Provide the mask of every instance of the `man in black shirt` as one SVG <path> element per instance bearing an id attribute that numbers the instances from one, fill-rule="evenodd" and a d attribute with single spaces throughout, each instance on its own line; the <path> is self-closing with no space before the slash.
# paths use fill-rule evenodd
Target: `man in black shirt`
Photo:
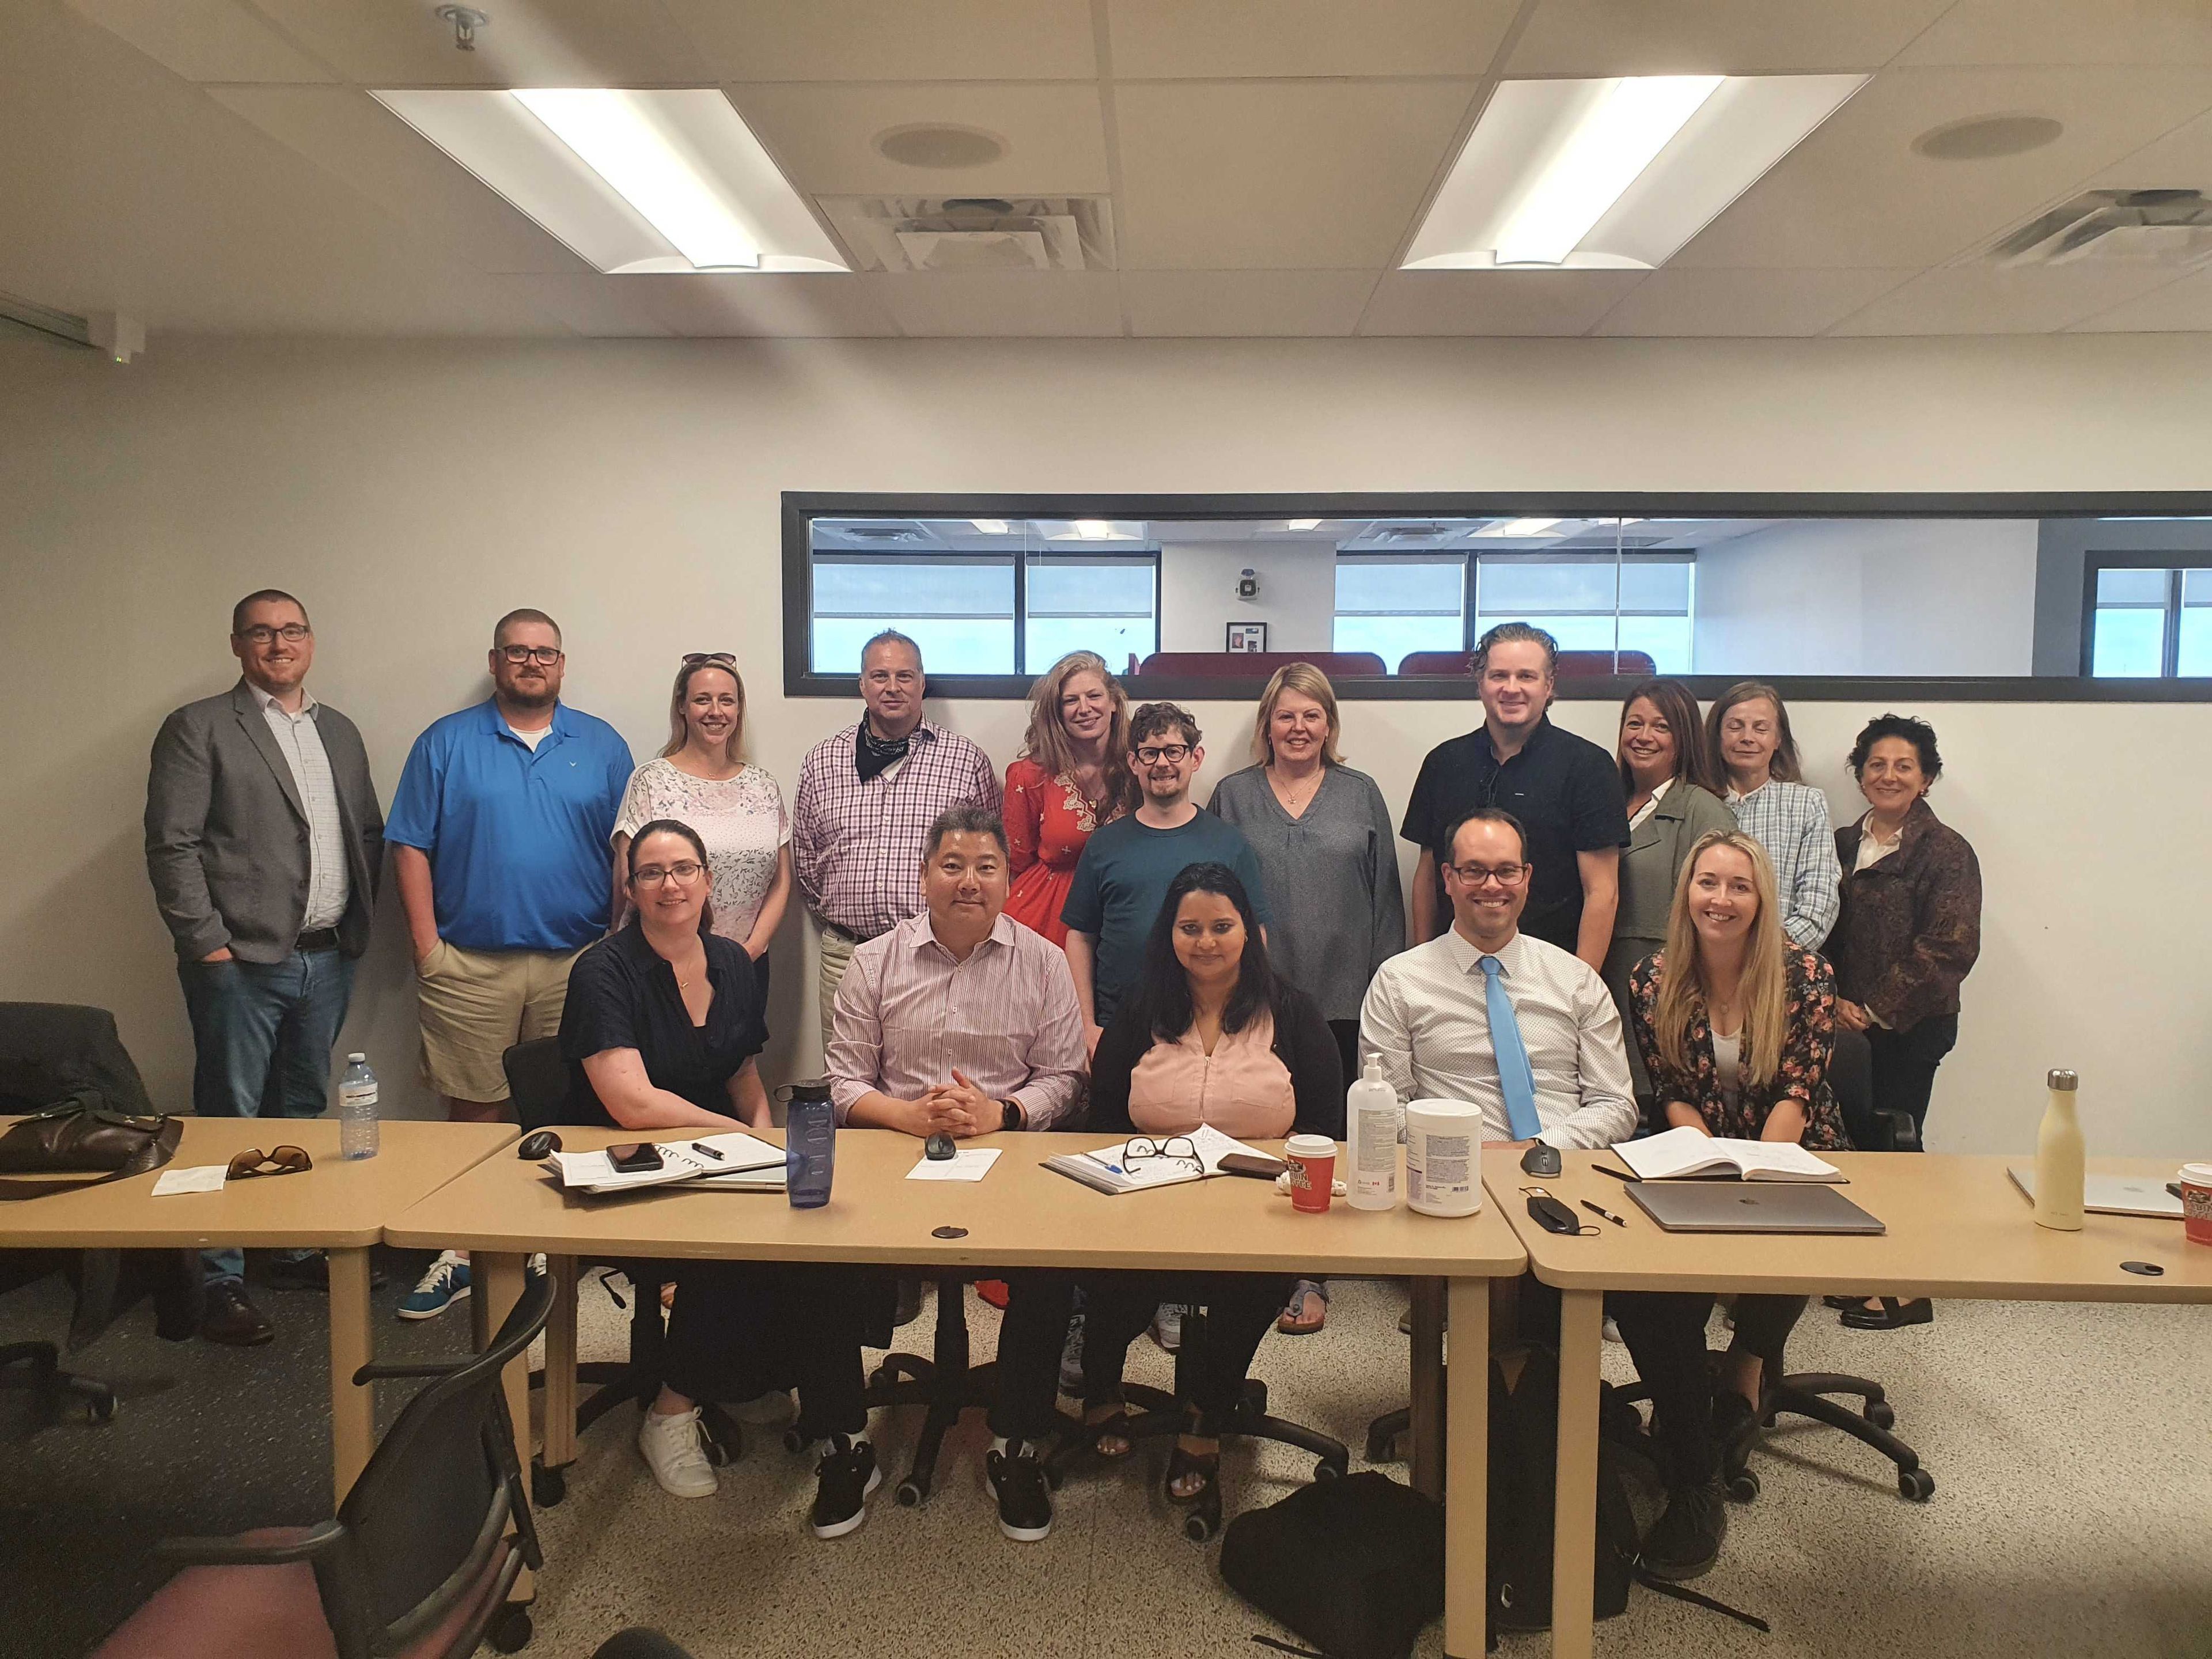
<path id="1" fill-rule="evenodd" d="M 1526 827 L 1531 885 L 1520 930 L 1575 954 L 1601 969 L 1610 944 L 1617 905 L 1620 852 L 1630 834 L 1618 765 L 1601 747 L 1553 725 L 1545 715 L 1554 689 L 1557 644 L 1547 632 L 1520 622 L 1492 628 L 1480 641 L 1473 662 L 1486 716 L 1481 728 L 1438 744 L 1424 760 L 1399 833 L 1422 848 L 1412 890 L 1413 943 L 1426 942 L 1450 924 L 1451 912 L 1438 870 L 1438 844 L 1448 828 L 1477 806 L 1507 809 Z"/>

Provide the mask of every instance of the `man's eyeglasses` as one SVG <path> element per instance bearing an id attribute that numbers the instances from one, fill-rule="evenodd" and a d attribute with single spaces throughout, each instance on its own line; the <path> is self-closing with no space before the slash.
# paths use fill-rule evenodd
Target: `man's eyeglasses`
<path id="1" fill-rule="evenodd" d="M 682 662 L 687 667 L 704 664 L 714 664 L 734 666 L 736 660 L 733 653 L 726 651 L 708 653 L 689 653 L 683 654 Z"/>
<path id="2" fill-rule="evenodd" d="M 265 647 L 279 638 L 288 643 L 297 643 L 310 636 L 311 629 L 304 624 L 286 624 L 282 626 L 256 625 L 240 630 L 237 636 L 259 647 Z"/>
<path id="3" fill-rule="evenodd" d="M 704 866 L 695 860 L 682 860 L 666 866 L 651 865 L 632 871 L 631 879 L 638 887 L 658 888 L 671 878 L 686 884 L 701 875 Z"/>
<path id="4" fill-rule="evenodd" d="M 1527 864 L 1513 863 L 1492 866 L 1463 863 L 1444 866 L 1455 872 L 1463 884 L 1474 887 L 1480 887 L 1492 881 L 1506 887 L 1516 885 L 1526 875 L 1529 867 Z"/>
<path id="5" fill-rule="evenodd" d="M 312 1168 L 311 1156 L 301 1147 L 282 1144 L 265 1153 L 258 1147 L 241 1152 L 230 1159 L 227 1166 L 227 1179 L 233 1180 L 303 1172 Z"/>
<path id="6" fill-rule="evenodd" d="M 511 665 L 519 666 L 533 662 L 541 666 L 552 666 L 562 659 L 563 653 L 559 647 L 531 647 L 517 645 L 510 645 L 500 647 L 500 655 Z"/>
<path id="7" fill-rule="evenodd" d="M 1161 1159 L 1186 1165 L 1203 1174 L 1204 1165 L 1193 1140 L 1188 1136 L 1174 1136 L 1159 1141 L 1147 1137 L 1135 1137 L 1127 1141 L 1123 1150 L 1122 1161 L 1124 1168 L 1132 1168 L 1146 1160 Z"/>
<path id="8" fill-rule="evenodd" d="M 1137 748 L 1133 752 L 1140 763 L 1150 766 L 1164 763 L 1173 764 L 1181 763 L 1191 751 L 1188 744 L 1170 744 Z"/>

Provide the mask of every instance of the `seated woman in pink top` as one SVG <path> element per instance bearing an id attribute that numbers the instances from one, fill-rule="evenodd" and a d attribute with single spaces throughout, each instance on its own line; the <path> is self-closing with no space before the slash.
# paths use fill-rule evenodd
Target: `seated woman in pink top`
<path id="1" fill-rule="evenodd" d="M 1345 1100 L 1337 1044 L 1316 1004 L 1273 973 L 1250 900 L 1238 876 L 1221 863 L 1187 866 L 1171 883 L 1149 941 L 1145 978 L 1102 1036 L 1093 1062 L 1090 1129 L 1164 1139 L 1208 1125 L 1237 1139 L 1272 1140 L 1305 1132 L 1343 1138 Z M 1207 1338 L 1190 1385 L 1189 1418 L 1169 1465 L 1165 1493 L 1172 1503 L 1219 1517 L 1219 1433 L 1242 1396 L 1251 1361 L 1294 1283 L 1291 1273 L 1128 1272 L 1083 1275 L 1086 1314 L 1083 1353 L 1085 1421 L 1109 1424 L 1121 1413 L 1121 1374 L 1127 1348 L 1162 1302 L 1206 1307 Z M 1125 1455 L 1130 1443 L 1108 1430 L 1096 1443 L 1103 1455 Z"/>

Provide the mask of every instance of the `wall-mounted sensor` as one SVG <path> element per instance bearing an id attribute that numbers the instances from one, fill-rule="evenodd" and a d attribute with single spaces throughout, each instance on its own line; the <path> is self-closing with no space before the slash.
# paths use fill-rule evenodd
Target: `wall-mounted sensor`
<path id="1" fill-rule="evenodd" d="M 1237 597 L 1243 600 L 1251 600 L 1257 598 L 1259 591 L 1259 580 L 1255 568 L 1246 568 L 1241 571 L 1237 585 Z"/>

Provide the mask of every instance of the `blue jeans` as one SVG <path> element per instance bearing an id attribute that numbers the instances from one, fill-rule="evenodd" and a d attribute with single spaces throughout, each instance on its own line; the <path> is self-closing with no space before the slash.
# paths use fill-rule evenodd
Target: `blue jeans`
<path id="1" fill-rule="evenodd" d="M 331 1051 L 347 1013 L 356 962 L 337 951 L 295 952 L 278 963 L 181 962 L 179 969 L 195 1044 L 193 1106 L 200 1116 L 315 1118 L 327 1108 Z M 210 1281 L 243 1277 L 243 1251 L 234 1247 L 203 1250 L 204 1272 Z"/>

